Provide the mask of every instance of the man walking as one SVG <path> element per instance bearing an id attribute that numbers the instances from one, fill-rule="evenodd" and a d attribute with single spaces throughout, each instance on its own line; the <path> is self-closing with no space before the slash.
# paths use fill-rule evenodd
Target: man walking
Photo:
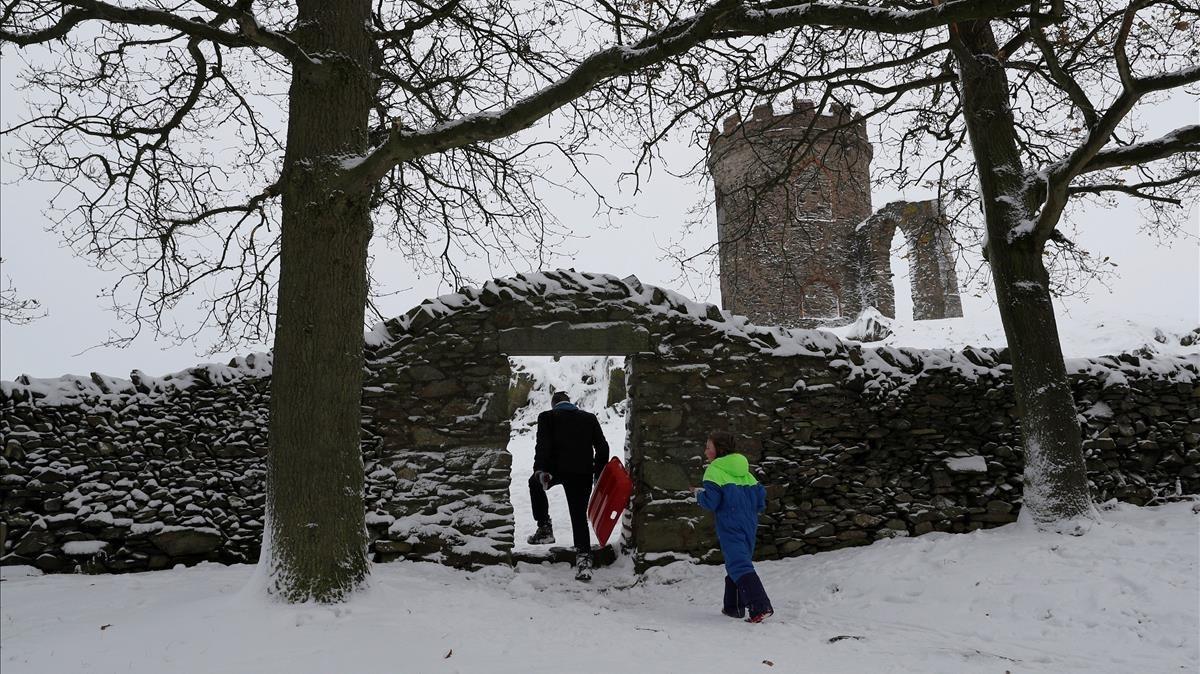
<path id="1" fill-rule="evenodd" d="M 576 552 L 576 579 L 590 581 L 592 564 L 590 539 L 586 512 L 593 485 L 609 458 L 609 448 L 596 415 L 579 409 L 570 400 L 567 392 L 559 391 L 552 395 L 552 409 L 538 415 L 533 473 L 529 482 L 533 516 L 538 525 L 535 533 L 527 539 L 529 544 L 552 544 L 554 538 L 546 491 L 556 485 L 562 485 L 566 496 L 572 525 L 573 541 Z"/>

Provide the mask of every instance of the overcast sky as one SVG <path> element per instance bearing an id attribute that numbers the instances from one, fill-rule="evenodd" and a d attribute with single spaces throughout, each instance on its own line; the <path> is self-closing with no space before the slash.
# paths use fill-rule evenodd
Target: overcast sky
<path id="1" fill-rule="evenodd" d="M 179 370 L 202 361 L 227 361 L 232 354 L 204 355 L 214 338 L 203 333 L 194 343 L 177 344 L 145 334 L 126 349 L 98 346 L 110 335 L 127 329 L 96 295 L 119 277 L 115 272 L 97 270 L 62 246 L 56 235 L 46 231 L 45 209 L 54 187 L 21 180 L 7 160 L 0 167 L 0 253 L 6 261 L 1 272 L 26 296 L 39 299 L 49 314 L 27 326 L 0 325 L 0 378 L 11 379 L 23 373 L 39 377 L 100 372 L 124 377 L 135 367 L 154 375 Z M 1137 316 L 1175 325 L 1200 325 L 1200 215 L 1193 207 L 1183 236 L 1164 243 L 1140 234 L 1137 209 L 1125 202 L 1115 210 L 1087 209 L 1074 213 L 1082 226 L 1075 240 L 1087 249 L 1110 257 L 1120 266 L 1108 289 L 1093 283 L 1089 295 L 1060 301 L 1060 321 L 1078 315 Z M 576 237 L 550 266 L 637 276 L 645 282 L 672 287 L 697 299 L 720 303 L 716 279 L 696 275 L 680 284 L 676 269 L 662 259 L 666 247 L 679 240 L 686 213 L 702 197 L 700 184 L 673 177 L 660 169 L 649 179 L 640 195 L 618 194 L 618 200 L 631 206 L 631 212 L 613 217 L 611 224 L 593 215 L 595 204 L 587 199 L 549 193 L 546 201 Z M 380 244 L 373 246 L 374 275 L 391 294 L 376 303 L 385 315 L 399 315 L 425 298 L 453 291 L 435 276 L 417 276 L 402 256 Z M 1200 101 L 1181 94 L 1145 114 L 1152 129 L 1161 131 L 1200 121 Z M 26 100 L 13 87 L 17 60 L 4 58 L 0 60 L 0 122 L 5 127 L 26 116 Z M 589 175 L 604 189 L 617 194 L 616 175 L 629 167 L 627 158 L 614 149 L 609 163 L 594 161 Z M 964 292 L 964 310 L 968 318 L 994 318 L 995 309 L 990 297 L 974 297 Z M 714 216 L 709 212 L 706 223 L 683 242 L 693 252 L 704 248 L 716 237 Z M 911 315 L 905 264 L 897 260 L 898 313 Z M 678 142 L 667 153 L 682 167 L 699 157 L 701 150 Z M 482 262 L 467 260 L 463 266 L 477 278 L 511 274 L 511 268 L 488 270 Z M 876 188 L 873 201 L 876 208 L 898 197 L 925 198 L 926 194 L 898 194 Z M 174 318 L 183 325 L 195 324 L 196 312 L 179 310 Z M 7 139 L 0 139 L 5 158 L 12 149 Z M 268 350 L 268 344 L 237 351 Z"/>

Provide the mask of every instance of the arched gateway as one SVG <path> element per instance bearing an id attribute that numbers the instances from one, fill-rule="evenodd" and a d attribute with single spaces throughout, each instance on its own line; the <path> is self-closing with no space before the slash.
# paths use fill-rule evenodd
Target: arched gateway
<path id="1" fill-rule="evenodd" d="M 364 456 L 368 464 L 368 502 L 382 506 L 368 516 L 377 559 L 437 557 L 457 564 L 470 565 L 509 558 L 513 545 L 513 512 L 509 500 L 510 458 L 506 448 L 510 435 L 510 356 L 549 355 L 626 355 L 626 383 L 633 397 L 679 375 L 662 372 L 663 367 L 701 366 L 715 355 L 747 354 L 777 348 L 788 331 L 754 326 L 709 304 L 697 303 L 671 291 L 641 284 L 638 279 L 560 270 L 493 280 L 480 289 L 469 288 L 425 302 L 402 317 L 382 323 L 368 337 L 366 387 L 364 391 Z M 707 427 L 681 428 L 684 407 L 660 403 L 631 407 L 626 443 L 623 458 L 641 485 L 666 484 L 671 499 L 679 499 L 701 474 L 698 449 Z M 666 495 L 643 489 L 636 495 L 627 529 L 631 541 L 654 522 L 652 500 Z M 813 356 L 833 356 L 846 347 L 833 336 L 806 332 Z M 665 442 L 673 446 L 671 463 L 647 459 L 647 443 L 656 450 Z M 658 373 L 650 383 L 640 375 L 644 366 Z M 691 531 L 699 543 L 710 538 L 706 531 Z M 722 412 L 705 423 L 721 423 Z"/>

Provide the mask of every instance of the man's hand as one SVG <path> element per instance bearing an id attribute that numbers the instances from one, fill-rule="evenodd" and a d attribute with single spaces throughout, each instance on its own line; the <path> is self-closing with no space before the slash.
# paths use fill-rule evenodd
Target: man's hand
<path id="1" fill-rule="evenodd" d="M 548 491 L 551 485 L 553 479 L 551 474 L 545 471 L 536 471 L 535 476 L 538 482 L 542 487 L 544 491 Z"/>

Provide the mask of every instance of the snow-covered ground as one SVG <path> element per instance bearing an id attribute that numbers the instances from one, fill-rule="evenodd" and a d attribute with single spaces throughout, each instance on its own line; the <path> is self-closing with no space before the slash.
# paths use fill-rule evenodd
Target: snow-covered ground
<path id="1" fill-rule="evenodd" d="M 1017 525 L 965 535 L 935 534 L 759 565 L 778 613 L 764 625 L 749 625 L 719 615 L 722 568 L 678 563 L 635 578 L 628 563 L 598 570 L 591 584 L 576 583 L 567 565 L 518 566 L 466 573 L 432 564 L 396 563 L 375 566 L 372 589 L 338 607 L 276 605 L 243 591 L 253 567 L 215 565 L 120 576 L 21 576 L 22 569 L 7 566 L 0 589 L 0 668 L 4 673 L 215 672 L 775 672 L 1117 673 L 1196 672 L 1199 665 L 1198 517 L 1189 502 L 1150 508 L 1116 506 L 1087 536 L 1076 538 L 1037 533 Z"/>
<path id="2" fill-rule="evenodd" d="M 1112 308 L 1098 305 L 1076 306 L 1069 310 L 1056 306 L 1058 330 L 1065 357 L 1070 358 L 1102 356 L 1135 350 L 1146 345 L 1162 353 L 1200 352 L 1200 346 L 1180 347 L 1179 339 L 1200 327 L 1195 318 L 1196 306 L 1180 307 L 1178 313 L 1172 316 L 1141 314 L 1135 310 L 1114 312 Z M 982 347 L 1004 347 L 1007 343 L 998 311 L 993 310 L 969 314 L 962 318 L 917 321 L 909 320 L 889 320 L 893 335 L 872 345 L 957 350 L 967 346 Z M 848 326 L 827 330 L 843 337 L 851 331 Z"/>

